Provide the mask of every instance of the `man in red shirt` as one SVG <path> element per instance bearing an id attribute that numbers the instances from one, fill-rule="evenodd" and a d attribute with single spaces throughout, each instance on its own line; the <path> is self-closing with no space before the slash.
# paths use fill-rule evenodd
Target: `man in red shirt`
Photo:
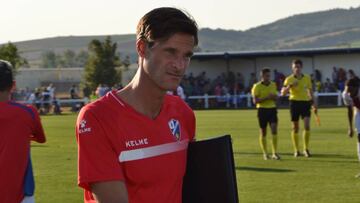
<path id="1" fill-rule="evenodd" d="M 34 183 L 30 155 L 30 140 L 31 140 L 41 143 L 45 143 L 45 137 L 38 113 L 34 108 L 10 101 L 11 91 L 15 85 L 13 79 L 12 68 L 9 62 L 0 60 L 0 127 L 1 131 L 0 136 L 0 194 L 0 202 L 9 203 L 30 202 L 34 202 Z"/>
<path id="2" fill-rule="evenodd" d="M 83 108 L 78 117 L 76 127 L 76 132 L 78 144 L 78 183 L 85 191 L 85 202 L 147 203 L 182 203 L 182 185 L 186 167 L 187 144 L 195 138 L 195 117 L 193 112 L 180 97 L 166 94 L 166 92 L 176 90 L 189 64 L 194 49 L 198 42 L 198 30 L 195 21 L 185 13 L 175 8 L 158 8 L 151 11 L 142 17 L 137 27 L 137 38 L 136 45 L 139 67 L 136 74 L 131 82 L 121 90 L 109 92 L 105 96 Z"/>

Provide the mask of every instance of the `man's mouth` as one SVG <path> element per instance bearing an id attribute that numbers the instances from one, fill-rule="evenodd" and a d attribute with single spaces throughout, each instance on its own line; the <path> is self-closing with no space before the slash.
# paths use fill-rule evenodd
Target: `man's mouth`
<path id="1" fill-rule="evenodd" d="M 167 74 L 173 77 L 180 78 L 184 77 L 183 76 L 182 74 L 168 73 Z"/>

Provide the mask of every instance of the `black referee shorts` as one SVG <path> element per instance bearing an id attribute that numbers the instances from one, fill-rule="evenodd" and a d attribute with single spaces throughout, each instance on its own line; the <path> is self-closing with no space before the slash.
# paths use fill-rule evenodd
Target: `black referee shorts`
<path id="1" fill-rule="evenodd" d="M 266 128 L 268 123 L 277 123 L 278 119 L 277 114 L 277 109 L 275 108 L 258 108 L 258 119 L 260 128 Z"/>
<path id="2" fill-rule="evenodd" d="M 298 101 L 290 100 L 290 107 L 291 121 L 299 121 L 300 115 L 303 120 L 304 118 L 305 117 L 310 117 L 311 115 L 311 102 L 309 101 Z"/>

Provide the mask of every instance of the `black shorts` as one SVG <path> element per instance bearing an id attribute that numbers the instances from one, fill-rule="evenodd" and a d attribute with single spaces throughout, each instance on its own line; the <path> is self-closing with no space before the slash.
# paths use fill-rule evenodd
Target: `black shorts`
<path id="1" fill-rule="evenodd" d="M 277 123 L 278 120 L 277 115 L 277 109 L 275 108 L 258 108 L 258 119 L 260 128 L 266 128 L 268 123 Z"/>
<path id="2" fill-rule="evenodd" d="M 304 118 L 305 117 L 310 117 L 311 115 L 311 102 L 309 101 L 298 101 L 290 100 L 290 107 L 291 121 L 299 121 L 300 115 L 303 120 Z"/>

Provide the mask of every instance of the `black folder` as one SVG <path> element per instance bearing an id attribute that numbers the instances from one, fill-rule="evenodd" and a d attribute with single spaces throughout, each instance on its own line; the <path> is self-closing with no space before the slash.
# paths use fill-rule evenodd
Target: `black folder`
<path id="1" fill-rule="evenodd" d="M 188 148 L 187 167 L 183 185 L 183 203 L 239 203 L 235 169 L 232 146 L 231 137 L 230 135 L 223 136 L 214 138 L 190 143 Z"/>

